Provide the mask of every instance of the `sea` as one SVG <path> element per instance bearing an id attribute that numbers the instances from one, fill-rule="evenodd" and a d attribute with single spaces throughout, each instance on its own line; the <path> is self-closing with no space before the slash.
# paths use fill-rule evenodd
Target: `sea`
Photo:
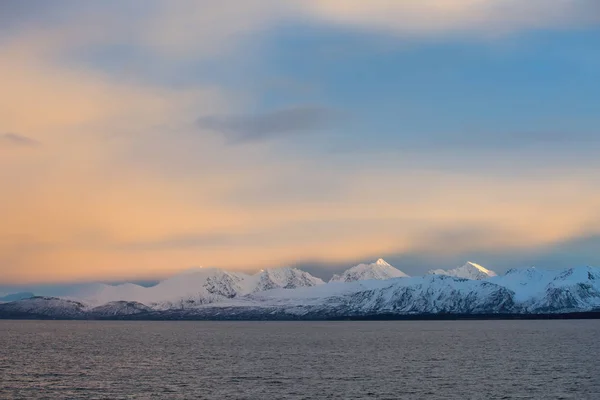
<path id="1" fill-rule="evenodd" d="M 600 399 L 600 320 L 476 321 L 249 322 L 97 321 L 18 321 L 2 320 L 0 324 L 0 399 L 432 399 Z"/>

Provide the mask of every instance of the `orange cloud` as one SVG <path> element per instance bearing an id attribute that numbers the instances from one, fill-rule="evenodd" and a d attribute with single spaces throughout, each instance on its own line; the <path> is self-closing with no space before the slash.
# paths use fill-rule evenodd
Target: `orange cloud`
<path id="1" fill-rule="evenodd" d="M 597 206 L 600 202 L 600 187 L 592 171 L 560 171 L 545 179 L 524 173 L 510 179 L 492 179 L 483 170 L 457 175 L 441 170 L 431 172 L 409 171 L 394 163 L 368 168 L 343 159 L 335 170 L 328 160 L 274 152 L 268 143 L 230 148 L 219 139 L 192 124 L 202 112 L 208 115 L 239 110 L 240 99 L 223 90 L 207 87 L 171 88 L 149 85 L 59 63 L 57 54 L 73 45 L 114 40 L 112 31 L 102 34 L 82 23 L 50 31 L 28 33 L 4 44 L 0 52 L 0 131 L 27 136 L 44 144 L 30 152 L 0 149 L 0 272 L 3 283 L 104 279 L 126 279 L 162 276 L 196 264 L 249 270 L 303 260 L 344 261 L 399 251 L 458 252 L 466 249 L 524 247 L 553 242 L 598 231 Z M 517 27 L 533 27 L 563 21 L 558 14 L 576 2 L 557 2 L 547 6 L 550 13 L 516 20 L 524 7 L 541 7 L 541 2 L 511 2 L 514 14 L 491 14 L 492 1 L 433 2 L 321 0 L 291 3 L 247 1 L 235 8 L 215 5 L 219 19 L 203 25 L 209 14 L 197 7 L 199 2 L 163 3 L 169 12 L 130 26 L 131 39 L 166 55 L 183 56 L 193 49 L 210 56 L 221 39 L 236 42 L 252 32 L 288 18 L 302 18 L 376 29 L 427 31 L 475 29 L 515 22 Z"/>
<path id="2" fill-rule="evenodd" d="M 437 173 L 406 179 L 396 170 L 383 175 L 364 173 L 355 179 L 350 179 L 327 201 L 288 200 L 277 204 L 256 202 L 247 204 L 241 199 L 231 204 L 231 190 L 253 175 L 251 171 L 238 180 L 229 176 L 231 186 L 219 188 L 218 182 L 173 182 L 143 175 L 115 175 L 110 179 L 88 176 L 85 181 L 59 175 L 46 185 L 38 184 L 22 191 L 21 196 L 2 200 L 3 224 L 0 230 L 0 258 L 5 279 L 11 281 L 52 281 L 72 279 L 129 278 L 165 275 L 192 265 L 206 265 L 251 270 L 267 265 L 281 265 L 304 259 L 343 261 L 385 253 L 419 251 L 450 253 L 473 249 L 518 248 L 549 243 L 597 231 L 599 224 L 591 224 L 600 200 L 600 193 L 590 180 L 556 176 L 551 180 L 538 180 L 526 177 L 491 182 L 484 175 L 463 177 Z M 442 232 L 457 232 L 456 240 L 437 238 Z M 303 165 L 307 174 L 311 168 Z"/>

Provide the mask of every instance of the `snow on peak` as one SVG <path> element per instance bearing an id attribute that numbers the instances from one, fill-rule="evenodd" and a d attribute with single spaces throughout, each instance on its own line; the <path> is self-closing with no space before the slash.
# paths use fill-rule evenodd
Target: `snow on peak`
<path id="1" fill-rule="evenodd" d="M 446 275 L 454 277 L 476 280 L 481 280 L 497 276 L 495 272 L 487 269 L 480 265 L 469 261 L 462 266 L 457 268 L 448 270 L 438 269 L 429 271 L 428 274 L 437 275 Z"/>
<path id="2" fill-rule="evenodd" d="M 469 261 L 462 267 L 465 268 L 474 268 L 480 272 L 489 276 L 496 276 L 497 274 L 493 271 L 489 270 L 478 264 Z"/>
<path id="3" fill-rule="evenodd" d="M 392 266 L 383 259 L 379 259 L 375 262 L 370 264 L 360 264 L 345 271 L 339 275 L 334 275 L 329 282 L 349 282 L 367 280 L 384 280 L 392 278 L 408 277 L 408 275 Z"/>
<path id="4" fill-rule="evenodd" d="M 379 258 L 375 263 L 376 265 L 381 266 L 387 267 L 391 267 L 391 265 L 384 260 L 385 259 Z"/>
<path id="5" fill-rule="evenodd" d="M 324 284 L 322 280 L 306 272 L 296 268 L 286 267 L 280 268 L 264 269 L 253 276 L 255 283 L 252 292 L 258 292 L 277 288 L 292 289 L 302 287 L 309 287 Z"/>

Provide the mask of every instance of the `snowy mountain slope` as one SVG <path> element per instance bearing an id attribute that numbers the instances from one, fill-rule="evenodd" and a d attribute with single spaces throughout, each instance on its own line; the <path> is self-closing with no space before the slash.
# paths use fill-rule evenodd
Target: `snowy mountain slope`
<path id="1" fill-rule="evenodd" d="M 534 297 L 542 295 L 548 285 L 559 275 L 561 271 L 555 271 L 540 269 L 533 267 L 523 269 L 512 269 L 507 271 L 505 275 L 492 277 L 487 280 L 490 282 L 495 283 L 506 287 L 515 292 L 517 301 L 524 302 L 529 300 Z"/>
<path id="2" fill-rule="evenodd" d="M 275 288 L 291 289 L 322 284 L 322 280 L 296 268 L 284 268 L 263 270 L 254 275 L 235 272 L 230 272 L 214 268 L 194 268 L 162 281 L 151 287 L 144 287 L 132 284 L 116 285 L 118 286 L 104 285 L 90 286 L 87 290 L 77 293 L 69 298 L 82 301 L 91 306 L 96 306 L 111 302 L 123 301 L 128 302 L 137 302 L 159 310 L 174 309 L 180 309 L 224 301 L 243 295 Z"/>
<path id="3" fill-rule="evenodd" d="M 514 293 L 501 286 L 485 282 L 481 282 L 445 276 L 428 276 L 420 278 L 414 278 L 407 282 L 398 282 L 388 287 L 365 291 L 352 295 L 348 302 L 348 307 L 361 313 L 371 314 L 376 313 L 426 314 L 448 313 L 455 314 L 470 314 L 512 312 L 518 311 L 514 301 Z"/>
<path id="4" fill-rule="evenodd" d="M 360 264 L 345 271 L 339 275 L 334 275 L 329 282 L 350 282 L 364 280 L 382 280 L 401 277 L 408 277 L 408 275 L 392 266 L 383 259 L 379 259 L 375 262 L 370 264 Z"/>
<path id="5" fill-rule="evenodd" d="M 88 308 L 83 303 L 70 300 L 50 297 L 33 297 L 31 298 L 0 304 L 0 314 L 10 318 L 20 318 L 26 316 L 41 318 L 80 318 L 84 316 Z"/>
<path id="6" fill-rule="evenodd" d="M 438 269 L 429 271 L 428 274 L 433 275 L 444 275 L 461 278 L 467 279 L 478 280 L 487 279 L 498 275 L 495 272 L 487 269 L 475 263 L 471 262 L 467 262 L 466 264 L 460 267 L 453 269 L 448 270 Z"/>
<path id="7" fill-rule="evenodd" d="M 272 305 L 277 306 L 292 306 L 321 305 L 325 303 L 329 303 L 332 299 L 340 299 L 346 296 L 375 287 L 384 287 L 390 284 L 390 281 L 357 281 L 345 283 L 346 282 L 332 282 L 317 286 L 297 288 L 293 290 L 277 289 L 254 293 L 239 299 L 239 300 L 256 303 L 256 306 Z M 243 303 L 238 305 L 244 305 Z"/>
<path id="8" fill-rule="evenodd" d="M 125 316 L 138 314 L 152 311 L 151 308 L 143 304 L 136 302 L 118 301 L 112 302 L 90 309 L 88 313 L 95 317 L 104 318 L 108 318 L 116 316 Z"/>
<path id="9" fill-rule="evenodd" d="M 295 268 L 285 267 L 283 268 L 262 270 L 250 278 L 249 281 L 252 286 L 250 293 L 261 292 L 267 290 L 279 288 L 288 289 L 292 289 L 315 286 L 324 284 L 324 281 L 311 275 L 306 272 Z"/>
<path id="10" fill-rule="evenodd" d="M 144 291 L 143 296 L 135 300 L 159 309 L 182 308 L 222 301 L 236 296 L 249 290 L 246 280 L 248 276 L 242 273 L 234 273 L 214 268 L 198 268 L 177 275 L 161 282 L 155 286 L 148 288 Z"/>
<path id="11" fill-rule="evenodd" d="M 600 306 L 600 269 L 592 267 L 579 267 L 556 271 L 532 268 L 509 270 L 505 275 L 489 279 L 489 281 L 503 286 L 515 292 L 515 299 L 525 304 L 528 309 L 542 312 L 556 309 L 567 310 L 591 309 Z"/>
<path id="12" fill-rule="evenodd" d="M 248 289 L 245 280 L 249 277 L 245 274 L 229 272 L 214 268 L 195 268 L 183 272 L 160 282 L 156 285 L 151 287 L 144 287 L 132 284 L 127 284 L 114 286 L 108 285 L 97 286 L 91 290 L 78 293 L 72 297 L 91 305 L 96 306 L 111 302 L 136 302 L 159 309 L 180 308 L 219 301 L 234 297 L 240 293 L 246 293 Z"/>
<path id="13" fill-rule="evenodd" d="M 315 287 L 285 292 L 278 290 L 268 291 L 251 297 L 259 302 L 258 307 L 261 302 L 269 307 L 275 305 L 285 309 L 295 309 L 303 307 L 315 308 L 344 315 L 358 315 L 384 313 L 416 314 L 455 313 L 483 313 L 512 312 L 517 309 L 513 301 L 514 293 L 506 288 L 491 283 L 443 276 L 424 276 L 426 277 L 400 278 L 381 280 L 357 281 L 343 284 L 334 282 L 321 287 Z"/>
<path id="14" fill-rule="evenodd" d="M 82 301 L 92 306 L 104 304 L 116 300 L 133 300 L 138 297 L 140 297 L 146 288 L 135 284 L 128 283 L 117 285 L 100 284 L 88 284 L 77 288 L 68 292 L 62 296 L 52 296 L 57 297 L 65 298 L 77 301 Z"/>

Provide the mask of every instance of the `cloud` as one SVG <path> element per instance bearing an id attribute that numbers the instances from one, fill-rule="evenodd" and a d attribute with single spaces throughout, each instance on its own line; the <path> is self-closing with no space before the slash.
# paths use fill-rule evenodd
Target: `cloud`
<path id="1" fill-rule="evenodd" d="M 261 141 L 317 131 L 327 127 L 334 117 L 332 111 L 326 108 L 306 106 L 283 109 L 261 114 L 247 115 L 216 115 L 203 117 L 198 120 L 198 125 L 203 128 L 223 133 L 232 142 L 248 142 Z"/>
<path id="2" fill-rule="evenodd" d="M 39 145 L 39 142 L 33 139 L 26 136 L 21 135 L 12 133 L 5 133 L 0 135 L 0 145 L 14 146 L 21 147 L 35 147 Z"/>
<path id="3" fill-rule="evenodd" d="M 0 2 L 0 32 L 4 30 L 17 27 L 20 24 L 33 22 L 45 16 L 57 9 L 56 2 L 54 5 L 42 0 L 27 0 L 29 1 L 7 2 Z"/>
<path id="4" fill-rule="evenodd" d="M 303 3 L 315 18 L 334 24 L 402 35 L 415 36 L 443 36 L 448 33 L 463 33 L 476 32 L 495 35 L 531 29 L 560 28 L 585 24 L 592 24 L 600 21 L 600 7 L 596 0 L 558 0 L 554 1 L 540 0 L 422 0 L 418 1 L 410 0 L 308 0 Z"/>
<path id="5" fill-rule="evenodd" d="M 232 244 L 234 239 L 232 235 L 222 234 L 201 234 L 177 235 L 160 239 L 140 242 L 118 243 L 111 244 L 116 250 L 131 251 L 160 251 L 172 249 L 184 249 L 220 246 L 227 246 Z"/>
<path id="6" fill-rule="evenodd" d="M 447 33 L 461 33 L 478 38 L 480 33 L 499 33 L 584 24 L 599 16 L 593 3 L 579 0 L 532 1 L 500 1 L 307 0 L 135 1 L 94 2 L 71 1 L 51 15 L 36 7 L 13 10 L 17 23 L 1 27 L 0 87 L 12 96 L 0 97 L 0 120 L 6 133 L 0 140 L 13 146 L 31 143 L 15 137 L 37 137 L 49 151 L 0 158 L 0 187 L 10 195 L 0 197 L 0 274 L 3 280 L 15 282 L 164 276 L 186 266 L 199 264 L 244 269 L 286 264 L 306 258 L 344 263 L 369 256 L 417 251 L 430 253 L 467 250 L 474 245 L 507 249 L 550 243 L 597 231 L 598 223 L 590 223 L 600 201 L 596 169 L 577 174 L 562 171 L 543 180 L 522 171 L 504 180 L 491 176 L 470 156 L 465 176 L 452 176 L 441 167 L 427 176 L 397 162 L 402 156 L 395 153 L 393 161 L 353 156 L 343 160 L 302 151 L 276 153 L 245 146 L 225 146 L 213 135 L 198 133 L 199 129 L 219 131 L 231 142 L 253 142 L 305 134 L 327 128 L 336 118 L 330 109 L 312 106 L 295 107 L 254 114 L 246 114 L 243 100 L 209 83 L 178 85 L 181 81 L 154 81 L 150 83 L 105 71 L 102 66 L 75 62 L 71 56 L 79 51 L 133 49 L 172 68 L 170 72 L 190 69 L 189 59 L 209 59 L 217 65 L 223 51 L 251 53 L 243 44 L 259 40 L 271 30 L 287 22 L 404 36 L 448 37 Z M 181 126 L 197 118 L 199 109 L 206 115 L 191 128 Z M 431 160 L 433 155 L 414 151 L 410 156 Z M 451 232 L 440 237 L 435 232 Z M 103 234 L 86 236 L 89 231 Z"/>
<path id="7" fill-rule="evenodd" d="M 575 131 L 571 132 L 561 131 L 534 131 L 512 132 L 496 132 L 492 133 L 475 130 L 471 132 L 467 131 L 454 133 L 450 132 L 439 132 L 428 135 L 423 135 L 419 137 L 407 137 L 405 144 L 414 148 L 437 148 L 441 147 L 456 150 L 457 148 L 478 149 L 492 148 L 493 149 L 503 148 L 536 147 L 542 147 L 555 145 L 582 144 L 594 145 L 600 143 L 600 135 L 592 131 Z"/>
<path id="8" fill-rule="evenodd" d="M 418 253 L 445 256 L 479 249 L 483 251 L 524 249 L 597 232 L 600 227 L 594 218 L 600 197 L 594 175 L 557 175 L 537 180 L 525 175 L 491 179 L 483 173 L 478 176 L 457 176 L 441 173 L 419 174 L 413 170 L 406 172 L 388 166 L 385 170 L 339 171 L 330 179 L 343 182 L 336 195 L 324 200 L 318 198 L 318 193 L 306 193 L 304 199 L 248 204 L 241 190 L 235 203 L 223 201 L 229 195 L 222 184 L 236 188 L 269 176 L 269 170 L 240 169 L 242 176 L 225 176 L 216 168 L 172 179 L 116 168 L 104 176 L 85 174 L 76 180 L 64 174 L 32 186 L 19 181 L 16 195 L 0 198 L 4 221 L 0 231 L 0 267 L 5 282 L 148 278 L 164 276 L 191 265 L 203 265 L 251 271 L 266 266 L 284 265 L 308 258 L 328 263 L 347 263 L 380 255 Z M 320 159 L 293 166 L 308 176 L 317 176 L 328 167 Z M 42 243 L 24 252 L 23 243 Z M 90 231 L 102 234 L 89 235 Z"/>
<path id="9" fill-rule="evenodd" d="M 600 23 L 600 4 L 595 0 L 402 0 L 246 0 L 242 2 L 231 0 L 182 0 L 175 2 L 152 0 L 141 3 L 134 0 L 93 3 L 64 0 L 51 3 L 35 0 L 24 2 L 3 2 L 0 6 L 0 24 L 5 31 L 16 31 L 34 27 L 39 30 L 53 29 L 54 41 L 51 47 L 74 47 L 85 48 L 91 45 L 130 45 L 151 53 L 180 59 L 213 56 L 235 49 L 240 50 L 239 45 L 261 36 L 270 30 L 289 23 L 306 23 L 411 37 L 439 37 L 447 39 L 449 33 L 467 34 L 471 38 L 479 38 L 472 34 L 495 35 L 537 29 L 556 29 Z"/>

